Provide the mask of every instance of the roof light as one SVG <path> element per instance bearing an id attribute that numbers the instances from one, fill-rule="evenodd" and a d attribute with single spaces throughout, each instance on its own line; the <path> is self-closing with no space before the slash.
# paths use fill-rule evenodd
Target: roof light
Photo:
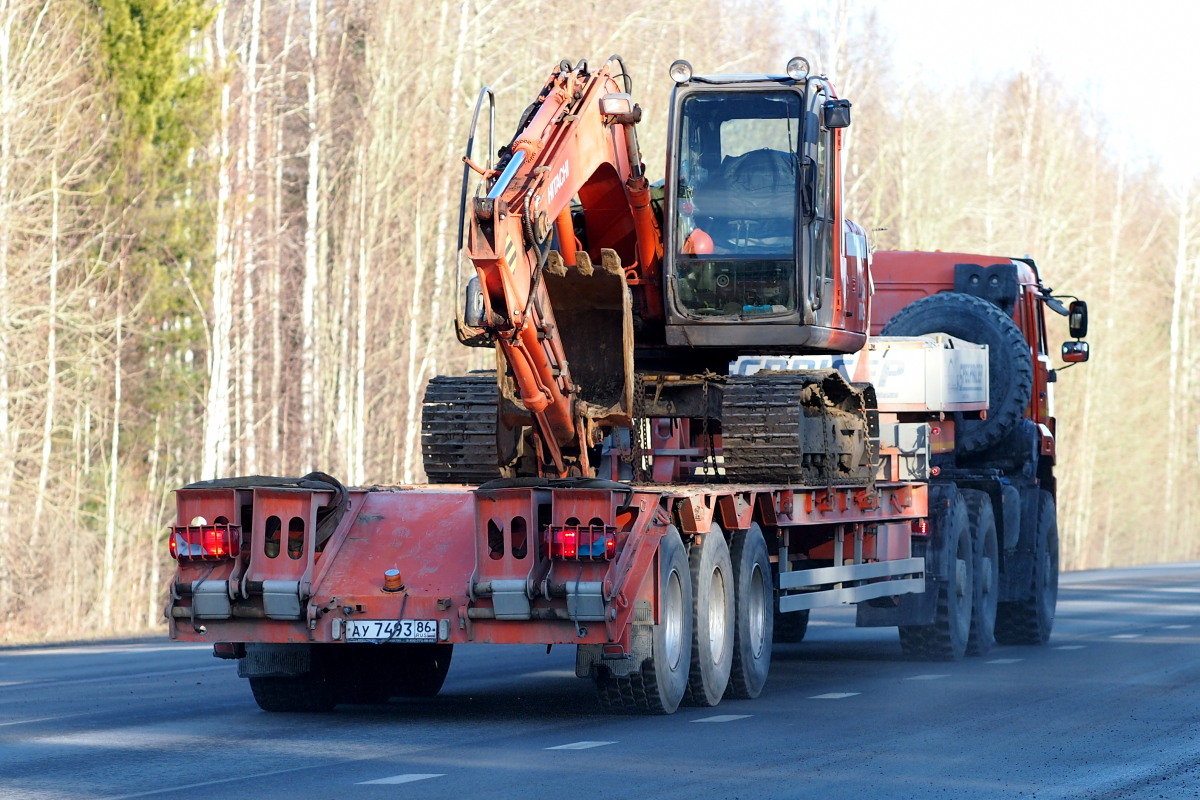
<path id="1" fill-rule="evenodd" d="M 810 70 L 810 66 L 808 61 L 805 57 L 796 56 L 789 60 L 786 67 L 786 71 L 789 77 L 797 81 L 802 81 L 807 78 Z"/>
<path id="2" fill-rule="evenodd" d="M 679 59 L 671 64 L 669 70 L 670 77 L 677 83 L 685 83 L 691 79 L 693 72 L 692 66 L 687 60 Z"/>

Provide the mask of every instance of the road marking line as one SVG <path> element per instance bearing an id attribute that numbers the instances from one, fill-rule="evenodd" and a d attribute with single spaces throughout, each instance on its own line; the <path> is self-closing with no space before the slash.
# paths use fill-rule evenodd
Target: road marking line
<path id="1" fill-rule="evenodd" d="M 811 697 L 808 699 L 832 700 L 843 699 L 859 695 L 861 693 L 855 692 L 848 692 L 846 693 L 828 693 Z"/>
<path id="2" fill-rule="evenodd" d="M 1111 636 L 1110 638 L 1117 639 L 1133 639 L 1140 638 L 1144 635 L 1140 633 L 1131 633 L 1129 634 L 1119 634 Z"/>
<path id="3" fill-rule="evenodd" d="M 358 782 L 354 785 L 371 785 L 388 784 L 388 785 L 409 783 L 438 777 L 442 777 L 446 774 L 402 774 L 384 778 L 367 781 Z"/>
<path id="4" fill-rule="evenodd" d="M 582 750 L 614 744 L 617 742 L 609 741 L 581 741 L 579 742 L 544 748 L 548 750 Z"/>
<path id="5" fill-rule="evenodd" d="M 710 717 L 693 720 L 691 721 L 698 723 L 718 723 L 729 722 L 747 718 L 753 715 L 744 715 L 728 714 L 726 715 L 718 715 Z"/>
<path id="6" fill-rule="evenodd" d="M 1023 658 L 1008 658 L 1004 659 L 996 659 L 987 661 L 986 664 L 1003 665 L 1014 664 L 1023 661 Z"/>
<path id="7" fill-rule="evenodd" d="M 1074 650 L 1086 649 L 1086 645 L 1061 645 L 1063 646 L 1058 646 L 1052 649 L 1065 651 Z"/>
<path id="8" fill-rule="evenodd" d="M 184 669 L 133 674 L 112 675 L 103 677 L 61 680 L 39 680 L 0 682 L 0 689 L 17 687 L 30 688 L 37 688 L 96 683 L 110 683 L 121 680 L 152 678 L 221 670 L 231 672 L 231 665 L 217 665 Z"/>
<path id="9" fill-rule="evenodd" d="M 949 674 L 926 674 L 922 675 L 912 676 L 904 679 L 910 681 L 917 681 L 934 680 L 949 677 Z"/>
<path id="10" fill-rule="evenodd" d="M 1179 630 L 1188 629 L 1192 627 L 1190 624 L 1179 624 L 1177 625 L 1168 625 L 1164 626 L 1164 629 L 1173 630 Z"/>
<path id="11" fill-rule="evenodd" d="M 104 800 L 125 800 L 163 794 L 169 794 L 177 796 L 185 790 L 243 781 L 251 781 L 262 778 L 304 771 L 324 768 L 329 765 L 307 764 L 302 766 L 257 773 L 241 775 L 213 780 L 144 791 L 136 793 L 108 797 Z M 365 760 L 376 756 L 365 757 L 338 762 L 338 766 Z"/>
<path id="12" fill-rule="evenodd" d="M 66 715 L 52 716 L 5 722 L 0 723 L 0 727 L 49 721 L 73 718 L 87 715 L 83 713 L 71 714 Z"/>

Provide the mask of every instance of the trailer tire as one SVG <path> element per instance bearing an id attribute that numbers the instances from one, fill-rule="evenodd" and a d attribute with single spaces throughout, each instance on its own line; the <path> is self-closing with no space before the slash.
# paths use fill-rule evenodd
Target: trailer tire
<path id="1" fill-rule="evenodd" d="M 729 548 L 720 525 L 714 522 L 709 532 L 701 537 L 701 541 L 690 549 L 689 558 L 694 620 L 692 628 L 691 664 L 685 700 L 689 705 L 712 707 L 719 703 L 728 687 L 732 666 L 735 631 L 734 575 Z"/>
<path id="2" fill-rule="evenodd" d="M 934 661 L 958 661 L 964 656 L 969 638 L 974 594 L 972 576 L 974 547 L 972 543 L 966 503 L 961 494 L 951 485 L 944 494 L 949 504 L 947 510 L 935 517 L 936 529 L 934 534 L 940 538 L 940 551 L 946 554 L 946 563 L 941 566 L 943 578 L 927 583 L 927 591 L 937 591 L 936 609 L 933 622 L 927 625 L 899 626 L 899 637 L 903 653 L 910 658 Z M 935 500 L 931 492 L 930 502 L 932 506 Z"/>
<path id="3" fill-rule="evenodd" d="M 453 644 L 445 643 L 430 644 L 410 643 L 403 643 L 384 646 L 398 649 L 397 658 L 394 664 L 394 677 L 390 696 L 410 698 L 433 698 L 439 693 L 444 683 L 453 656 Z"/>
<path id="4" fill-rule="evenodd" d="M 970 632 L 966 652 L 970 656 L 985 656 L 995 644 L 995 633 L 998 603 L 999 579 L 999 552 L 995 518 L 990 497 L 986 492 L 979 490 L 960 490 L 967 504 L 969 524 L 974 546 L 973 569 L 973 584 L 974 594 Z"/>
<path id="5" fill-rule="evenodd" d="M 658 624 L 651 626 L 650 651 L 638 669 L 627 675 L 614 675 L 602 666 L 594 678 L 600 704 L 608 711 L 650 714 L 670 714 L 676 711 L 687 689 L 691 661 L 692 633 L 692 592 L 688 556 L 677 529 L 670 525 L 659 543 L 659 582 L 661 598 Z"/>
<path id="6" fill-rule="evenodd" d="M 773 641 L 779 643 L 801 643 L 805 638 L 809 622 L 810 609 L 787 612 L 780 612 L 776 606 L 773 615 Z"/>
<path id="7" fill-rule="evenodd" d="M 772 652 L 774 596 L 769 555 L 761 529 L 757 523 L 751 523 L 748 530 L 734 533 L 730 556 L 734 581 L 734 622 L 732 660 L 729 682 L 724 697 L 738 699 L 751 699 L 759 696 L 768 676 Z"/>
<path id="8" fill-rule="evenodd" d="M 985 420 L 960 420 L 956 432 L 956 448 L 964 455 L 982 453 L 1002 441 L 1024 416 L 1024 411 L 1030 400 L 1033 381 L 1033 369 L 1028 346 L 1017 324 L 994 303 L 976 296 L 953 292 L 943 292 L 916 300 L 899 311 L 883 328 L 882 336 L 916 336 L 940 332 L 971 342 L 988 345 L 989 379 L 989 408 Z"/>
<path id="9" fill-rule="evenodd" d="M 1022 645 L 1042 645 L 1049 641 L 1055 616 L 1058 590 L 1059 546 L 1055 503 L 1049 492 L 1039 489 L 1037 527 L 1030 589 L 1027 596 L 1017 601 L 1000 603 L 998 608 L 996 638 L 1001 644 Z"/>
<path id="10" fill-rule="evenodd" d="M 313 669 L 305 674 L 281 676 L 277 675 L 248 677 L 251 690 L 257 704 L 263 711 L 289 713 L 326 712 L 332 710 L 339 701 L 338 688 L 325 664 L 317 659 L 314 652 Z"/>

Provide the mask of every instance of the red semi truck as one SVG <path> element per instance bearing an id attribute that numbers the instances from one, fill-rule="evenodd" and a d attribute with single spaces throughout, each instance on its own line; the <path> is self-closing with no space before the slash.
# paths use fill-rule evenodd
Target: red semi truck
<path id="1" fill-rule="evenodd" d="M 685 61 L 674 64 L 666 181 L 651 187 L 641 166 L 634 131 L 639 119 L 619 57 L 598 68 L 560 63 L 492 168 L 463 160 L 482 175 L 482 190 L 463 209 L 466 255 L 475 269 L 456 328 L 463 344 L 495 348 L 498 370 L 435 378 L 427 389 L 422 434 L 426 474 L 437 485 L 351 488 L 320 472 L 297 479 L 252 477 L 203 482 L 179 489 L 169 548 L 178 563 L 168 611 L 172 639 L 212 642 L 216 656 L 235 659 L 262 709 L 288 711 L 438 694 L 456 643 L 576 645 L 576 674 L 593 681 L 604 707 L 653 714 L 759 695 L 768 676 L 773 642 L 803 639 L 810 609 L 854 603 L 860 625 L 897 626 L 905 653 L 936 660 L 986 653 L 995 641 L 1037 644 L 1049 638 L 1058 584 L 1053 464 L 1055 441 L 1046 306 L 1071 317 L 1064 361 L 1086 360 L 1086 306 L 1054 299 L 1032 261 L 961 254 L 869 252 L 864 231 L 841 214 L 840 145 L 850 106 L 800 58 L 782 75 L 694 77 Z"/>

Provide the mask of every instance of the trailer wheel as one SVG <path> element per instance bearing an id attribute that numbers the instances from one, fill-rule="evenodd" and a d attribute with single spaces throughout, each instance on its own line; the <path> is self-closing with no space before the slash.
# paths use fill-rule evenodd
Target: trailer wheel
<path id="1" fill-rule="evenodd" d="M 963 454 L 982 453 L 1001 441 L 1022 419 L 1032 391 L 1033 371 L 1028 345 L 1016 323 L 995 304 L 976 296 L 952 292 L 944 292 L 918 299 L 902 309 L 884 327 L 881 334 L 889 336 L 912 336 L 940 332 L 988 347 L 989 375 L 989 408 L 986 420 L 964 420 L 958 425 L 956 447 Z"/>
<path id="2" fill-rule="evenodd" d="M 732 660 L 729 683 L 724 696 L 731 698 L 748 699 L 759 697 L 768 675 L 772 653 L 774 596 L 768 550 L 758 523 L 752 523 L 747 531 L 734 533 L 731 554 L 732 571 L 735 585 L 734 605 L 735 609 Z"/>
<path id="3" fill-rule="evenodd" d="M 262 710 L 270 712 L 329 712 L 340 700 L 334 661 L 328 647 L 312 646 L 310 671 L 299 675 L 281 675 L 249 676 L 248 679 L 255 701 Z"/>
<path id="4" fill-rule="evenodd" d="M 1059 545 L 1055 503 L 1049 492 L 1041 490 L 1039 494 L 1038 516 L 1031 585 L 1027 596 L 1019 601 L 999 603 L 996 637 L 1002 644 L 1025 645 L 1042 645 L 1049 640 L 1056 611 L 1059 565 Z"/>
<path id="5" fill-rule="evenodd" d="M 451 663 L 454 645 L 446 643 L 430 644 L 402 643 L 393 645 L 384 645 L 397 650 L 394 665 L 394 682 L 391 688 L 392 696 L 411 698 L 434 698 L 441 690 Z"/>
<path id="6" fill-rule="evenodd" d="M 653 627 L 651 658 L 643 663 L 640 678 L 633 687 L 636 706 L 645 713 L 670 714 L 677 709 L 687 689 L 693 636 L 692 593 L 687 554 L 677 530 L 672 525 L 660 543 L 660 581 L 662 600 L 659 623 Z"/>
<path id="7" fill-rule="evenodd" d="M 936 611 L 933 622 L 927 625 L 899 626 L 900 645 L 906 656 L 923 660 L 954 661 L 961 659 L 966 651 L 970 632 L 974 591 L 972 578 L 973 550 L 966 504 L 960 493 L 951 486 L 944 494 L 949 503 L 948 509 L 936 517 L 935 536 L 940 538 L 942 552 L 947 555 L 946 563 L 941 565 L 942 579 L 927 584 L 927 591 L 937 591 Z M 930 504 L 935 502 L 931 492 Z"/>
<path id="8" fill-rule="evenodd" d="M 961 490 L 967 505 L 969 524 L 974 544 L 973 577 L 974 598 L 970 631 L 967 648 L 967 655 L 976 656 L 986 655 L 994 645 L 998 602 L 999 576 L 999 564 L 998 541 L 992 503 L 987 493 L 979 490 Z"/>
<path id="9" fill-rule="evenodd" d="M 773 641 L 779 643 L 799 643 L 804 640 L 808 627 L 810 611 L 808 609 L 788 612 L 780 612 L 776 606 L 773 615 Z"/>
<path id="10" fill-rule="evenodd" d="M 691 665 L 685 699 L 689 705 L 714 706 L 720 702 L 728 686 L 732 665 L 734 637 L 734 575 L 728 546 L 721 528 L 714 522 L 709 533 L 703 536 L 699 545 L 692 546 L 689 556 L 694 618 L 692 633 Z"/>
<path id="11" fill-rule="evenodd" d="M 677 709 L 687 689 L 691 657 L 693 616 L 692 611 L 692 592 L 687 554 L 677 529 L 670 525 L 659 545 L 659 579 L 660 595 L 659 622 L 651 627 L 649 652 L 639 669 L 627 675 L 614 675 L 602 666 L 594 679 L 600 704 L 610 711 L 650 714 L 671 714 Z"/>

